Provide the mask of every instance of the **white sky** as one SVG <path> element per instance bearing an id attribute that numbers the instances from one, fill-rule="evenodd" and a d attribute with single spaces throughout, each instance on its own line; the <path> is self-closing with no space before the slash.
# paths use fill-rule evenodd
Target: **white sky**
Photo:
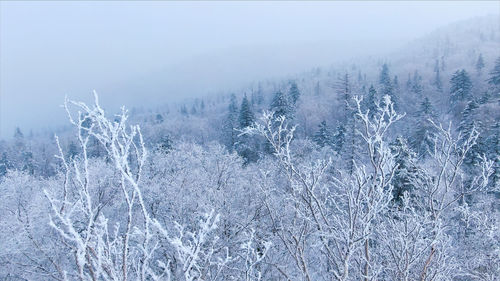
<path id="1" fill-rule="evenodd" d="M 325 64 L 338 58 L 360 54 L 367 54 L 394 48 L 421 36 L 447 23 L 476 16 L 500 13 L 500 1 L 441 1 L 395 1 L 269 2 L 252 1 L 242 2 L 165 2 L 119 1 L 105 2 L 92 1 L 48 2 L 30 1 L 24 2 L 0 1 L 0 138 L 12 137 L 15 126 L 20 126 L 24 132 L 52 128 L 66 123 L 64 114 L 60 106 L 65 95 L 75 99 L 90 100 L 93 88 L 98 91 L 105 106 L 115 108 L 123 104 L 127 106 L 153 106 L 184 97 L 198 95 L 270 76 L 298 72 L 319 64 Z"/>

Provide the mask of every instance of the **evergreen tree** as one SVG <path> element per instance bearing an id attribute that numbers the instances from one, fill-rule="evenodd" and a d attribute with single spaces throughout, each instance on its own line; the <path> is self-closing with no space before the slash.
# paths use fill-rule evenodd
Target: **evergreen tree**
<path id="1" fill-rule="evenodd" d="M 419 74 L 417 70 L 415 70 L 413 77 L 413 79 L 411 85 L 411 92 L 412 92 L 418 96 L 421 96 L 423 92 L 422 78 Z"/>
<path id="2" fill-rule="evenodd" d="M 22 153 L 23 157 L 23 165 L 22 170 L 26 172 L 31 175 L 34 175 L 35 169 L 35 165 L 33 157 L 33 153 L 30 151 L 26 151 Z"/>
<path id="3" fill-rule="evenodd" d="M 245 95 L 242 101 L 240 109 L 239 118 L 239 127 L 241 128 L 245 128 L 251 126 L 254 122 L 255 120 L 253 112 L 250 104 L 248 100 L 246 95 Z"/>
<path id="4" fill-rule="evenodd" d="M 173 143 L 171 139 L 168 135 L 164 134 L 166 135 L 162 135 L 157 146 L 157 150 L 162 153 L 164 154 L 168 154 L 172 149 L 173 147 Z"/>
<path id="5" fill-rule="evenodd" d="M 472 131 L 473 127 L 474 128 L 478 129 L 478 125 L 477 121 L 476 112 L 479 107 L 478 103 L 473 99 L 474 100 L 469 101 L 466 107 L 462 113 L 462 115 L 460 123 L 458 130 L 463 136 L 469 136 Z"/>
<path id="6" fill-rule="evenodd" d="M 289 95 L 291 103 L 291 104 L 295 106 L 300 97 L 300 92 L 296 83 L 297 82 L 291 82 L 290 88 L 289 91 Z"/>
<path id="7" fill-rule="evenodd" d="M 205 109 L 205 103 L 203 99 L 202 98 L 200 105 L 200 109 L 201 113 L 203 113 Z"/>
<path id="8" fill-rule="evenodd" d="M 382 97 L 386 95 L 390 96 L 393 103 L 395 109 L 398 109 L 399 105 L 399 98 L 397 95 L 390 77 L 389 70 L 389 69 L 386 63 L 382 67 L 379 78 L 380 90 L 379 92 Z"/>
<path id="9" fill-rule="evenodd" d="M 379 77 L 379 84 L 381 85 L 381 89 L 380 92 L 382 96 L 388 95 L 392 97 L 393 86 L 391 80 L 388 67 L 387 64 L 383 64 Z"/>
<path id="10" fill-rule="evenodd" d="M 349 77 L 347 73 L 340 78 L 338 84 L 339 96 L 344 105 L 344 114 L 342 126 L 339 127 L 334 137 L 334 146 L 342 157 L 344 163 L 346 163 L 346 169 L 351 175 L 354 171 L 354 160 L 359 143 L 359 139 L 356 134 L 357 126 L 355 111 L 355 107 L 352 105 L 351 88 Z M 390 84 L 390 77 L 389 82 Z"/>
<path id="11" fill-rule="evenodd" d="M 395 75 L 393 79 L 393 88 L 395 92 L 395 93 L 399 93 L 400 89 L 399 79 L 397 75 Z"/>
<path id="12" fill-rule="evenodd" d="M 464 101 L 470 98 L 471 96 L 472 84 L 469 76 L 467 72 L 463 69 L 461 70 L 457 70 L 452 76 L 450 82 L 451 86 L 450 91 L 451 105 L 455 104 L 458 102 Z"/>
<path id="13" fill-rule="evenodd" d="M 281 91 L 277 91 L 274 95 L 270 106 L 270 110 L 274 112 L 274 116 L 275 118 L 279 116 L 284 116 L 287 118 L 291 117 L 290 116 L 290 109 L 287 98 L 286 98 L 285 94 Z"/>
<path id="14" fill-rule="evenodd" d="M 328 146 L 332 146 L 332 135 L 327 125 L 325 120 L 324 120 L 317 126 L 319 127 L 318 131 L 314 134 L 313 140 L 321 147 Z"/>
<path id="15" fill-rule="evenodd" d="M 320 82 L 318 81 L 317 81 L 314 89 L 314 93 L 317 97 L 318 96 L 321 94 Z"/>
<path id="16" fill-rule="evenodd" d="M 182 115 L 186 116 L 188 115 L 188 111 L 186 105 L 183 104 L 181 107 L 180 111 Z"/>
<path id="17" fill-rule="evenodd" d="M 435 73 L 435 77 L 433 81 L 433 84 L 438 92 L 442 92 L 443 91 L 441 78 L 440 75 L 439 61 L 437 60 L 436 59 L 436 64 L 434 70 Z"/>
<path id="18" fill-rule="evenodd" d="M 377 93 L 375 87 L 372 85 L 370 85 L 370 87 L 366 96 L 364 100 L 363 101 L 365 109 L 368 109 L 369 111 L 369 117 L 372 118 L 376 112 L 377 111 L 376 107 L 377 99 Z"/>
<path id="19" fill-rule="evenodd" d="M 155 121 L 153 121 L 157 124 L 160 124 L 164 122 L 164 118 L 163 117 L 159 112 L 155 117 Z"/>
<path id="20" fill-rule="evenodd" d="M 393 202 L 400 203 L 402 202 L 402 198 L 405 192 L 412 193 L 418 185 L 421 173 L 417 165 L 417 158 L 416 153 L 412 151 L 403 137 L 398 137 L 390 146 L 391 151 L 395 154 L 395 163 L 397 166 L 392 180 L 393 190 Z"/>
<path id="21" fill-rule="evenodd" d="M 237 150 L 240 155 L 244 158 L 246 164 L 256 161 L 258 158 L 258 154 L 257 152 L 255 139 L 248 135 L 244 135 L 239 137 L 237 145 Z M 251 126 L 255 120 L 253 112 L 250 104 L 248 100 L 246 94 L 242 101 L 240 109 L 239 120 L 239 128 L 242 129 Z"/>
<path id="22" fill-rule="evenodd" d="M 7 154 L 8 153 L 4 152 L 3 151 L 2 156 L 0 159 L 0 178 L 6 174 L 8 170 L 12 168 L 8 159 Z"/>
<path id="23" fill-rule="evenodd" d="M 490 73 L 490 76 L 488 80 L 487 80 L 490 85 L 497 89 L 499 89 L 500 87 L 500 57 L 496 59 L 494 68 L 492 70 Z"/>
<path id="24" fill-rule="evenodd" d="M 473 129 L 480 131 L 481 129 L 481 123 L 477 117 L 477 110 L 479 107 L 478 103 L 474 99 L 468 102 L 466 107 L 462 113 L 462 118 L 458 130 L 461 134 L 463 139 L 467 139 L 471 134 Z M 463 162 L 471 168 L 480 161 L 480 157 L 483 153 L 484 145 L 484 140 L 481 134 L 476 141 L 476 144 L 469 150 Z"/>
<path id="25" fill-rule="evenodd" d="M 379 77 L 379 84 L 382 85 L 390 85 L 391 83 L 391 81 L 389 73 L 388 65 L 385 63 L 384 63 L 381 70 Z"/>
<path id="26" fill-rule="evenodd" d="M 335 132 L 332 139 L 332 144 L 333 150 L 337 152 L 337 153 L 341 153 L 341 152 L 344 147 L 345 141 L 346 141 L 345 132 L 345 127 L 342 125 L 338 125 L 336 128 Z"/>
<path id="27" fill-rule="evenodd" d="M 24 136 L 24 135 L 20 129 L 19 127 L 16 127 L 14 135 L 14 143 L 16 151 L 19 152 L 23 150 L 25 145 Z"/>
<path id="28" fill-rule="evenodd" d="M 421 104 L 419 109 L 416 114 L 416 129 L 413 135 L 412 141 L 411 145 L 412 145 L 414 151 L 421 157 L 425 157 L 428 150 L 432 150 L 434 144 L 433 140 L 435 133 L 435 129 L 432 125 L 428 120 L 435 118 L 435 112 L 431 103 L 428 97 L 425 97 Z"/>
<path id="29" fill-rule="evenodd" d="M 478 75 L 481 75 L 482 73 L 482 71 L 485 66 L 485 65 L 482 54 L 479 54 L 479 56 L 475 66 L 476 70 Z"/>
<path id="30" fill-rule="evenodd" d="M 352 113 L 351 105 L 350 105 L 352 101 L 350 100 L 352 99 L 351 94 L 351 88 L 350 81 L 348 73 L 345 74 L 345 75 L 339 78 L 337 85 L 337 89 L 339 96 L 338 94 L 340 104 L 343 106 L 343 110 L 344 120 L 347 121 Z"/>
<path id="31" fill-rule="evenodd" d="M 237 127 L 238 117 L 238 109 L 237 102 L 235 94 L 231 94 L 229 103 L 228 108 L 228 112 L 223 124 L 224 134 L 224 141 L 229 151 L 232 151 L 237 140 L 237 133 L 235 130 L 238 126 Z"/>
<path id="32" fill-rule="evenodd" d="M 196 115 L 197 113 L 196 105 L 194 104 L 193 103 L 191 110 L 191 115 Z"/>
<path id="33" fill-rule="evenodd" d="M 487 155 L 491 156 L 493 162 L 493 173 L 491 176 L 491 185 L 497 188 L 500 188 L 500 121 L 497 120 L 491 127 L 490 132 L 491 132 L 490 136 L 486 140 L 487 151 Z"/>
<path id="34" fill-rule="evenodd" d="M 406 90 L 411 91 L 412 87 L 412 82 L 411 75 L 412 74 L 408 73 L 408 78 L 406 84 Z"/>
<path id="35" fill-rule="evenodd" d="M 262 86 L 260 82 L 258 85 L 258 87 L 256 95 L 257 96 L 256 99 L 257 104 L 260 105 L 264 103 L 264 96 Z"/>

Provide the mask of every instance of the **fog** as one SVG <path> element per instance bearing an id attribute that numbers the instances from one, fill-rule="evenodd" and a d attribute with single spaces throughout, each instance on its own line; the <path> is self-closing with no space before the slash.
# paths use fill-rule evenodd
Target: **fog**
<path id="1" fill-rule="evenodd" d="M 64 112 L 59 106 L 66 95 L 76 99 L 89 100 L 93 89 L 99 93 L 104 106 L 113 110 L 122 105 L 152 107 L 180 99 L 230 90 L 259 79 L 278 77 L 355 56 L 374 55 L 396 49 L 411 40 L 422 36 L 443 25 L 462 19 L 499 12 L 500 6 L 498 1 L 482 2 L 449 1 L 437 2 L 362 2 L 225 2 L 137 2 L 41 2 L 30 1 L 26 2 L 0 2 L 0 138 L 11 138 L 17 125 L 25 132 L 53 129 L 66 123 Z"/>

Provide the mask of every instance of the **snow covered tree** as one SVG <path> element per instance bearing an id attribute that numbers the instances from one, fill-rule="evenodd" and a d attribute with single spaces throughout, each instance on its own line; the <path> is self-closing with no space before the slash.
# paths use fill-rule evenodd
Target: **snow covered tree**
<path id="1" fill-rule="evenodd" d="M 395 75 L 393 79 L 393 82 L 392 83 L 394 91 L 396 96 L 398 96 L 401 89 L 400 86 L 399 79 L 397 75 Z"/>
<path id="2" fill-rule="evenodd" d="M 421 96 L 423 92 L 422 78 L 418 72 L 419 71 L 415 70 L 411 84 L 411 92 L 417 95 L 417 96 Z"/>
<path id="3" fill-rule="evenodd" d="M 320 96 L 321 94 L 321 88 L 320 83 L 318 80 L 315 84 L 314 91 L 315 96 Z"/>
<path id="4" fill-rule="evenodd" d="M 231 94 L 227 114 L 223 122 L 224 142 L 227 148 L 231 151 L 234 147 L 237 140 L 237 133 L 235 130 L 238 126 L 238 107 L 236 98 L 235 94 Z"/>
<path id="5" fill-rule="evenodd" d="M 317 126 L 319 127 L 313 138 L 314 141 L 321 147 L 327 146 L 331 146 L 332 144 L 332 138 L 333 138 L 329 128 L 328 127 L 325 120 L 324 120 Z"/>
<path id="6" fill-rule="evenodd" d="M 369 110 L 369 114 L 370 118 L 372 118 L 376 111 L 377 97 L 377 92 L 374 86 L 372 85 L 371 84 L 367 94 L 367 95 L 363 100 L 363 104 L 364 108 Z"/>
<path id="7" fill-rule="evenodd" d="M 254 119 L 255 119 L 251 106 L 248 100 L 246 94 L 243 98 L 240 108 L 239 117 L 239 129 L 244 128 L 250 126 L 254 123 Z"/>
<path id="8" fill-rule="evenodd" d="M 346 141 L 346 130 L 344 126 L 342 125 L 338 125 L 335 130 L 332 139 L 332 147 L 334 150 L 335 151 L 340 154 L 343 148 Z"/>
<path id="9" fill-rule="evenodd" d="M 450 80 L 450 96 L 451 104 L 454 105 L 460 102 L 468 100 L 472 95 L 472 83 L 470 78 L 467 72 L 463 69 L 461 70 L 457 70 L 452 76 Z"/>
<path id="10" fill-rule="evenodd" d="M 419 109 L 416 114 L 416 126 L 415 131 L 412 138 L 411 145 L 414 151 L 421 157 L 425 157 L 429 151 L 434 149 L 433 145 L 434 145 L 433 139 L 434 139 L 435 128 L 429 121 L 436 117 L 435 111 L 428 97 L 425 97 L 421 104 Z"/>
<path id="11" fill-rule="evenodd" d="M 0 178 L 6 174 L 9 168 L 10 170 L 11 166 L 7 157 L 7 153 L 5 152 L 3 152 L 1 157 L 0 160 Z"/>
<path id="12" fill-rule="evenodd" d="M 290 85 L 290 87 L 288 93 L 292 105 L 295 106 L 301 95 L 296 82 L 294 81 L 292 81 Z"/>
<path id="13" fill-rule="evenodd" d="M 408 145 L 406 139 L 400 136 L 392 143 L 390 147 L 392 152 L 395 156 L 394 160 L 397 166 L 392 182 L 393 188 L 393 200 L 401 205 L 405 192 L 411 195 L 415 188 L 419 188 L 422 183 L 421 176 L 422 176 L 417 165 L 417 156 Z"/>
<path id="14" fill-rule="evenodd" d="M 462 115 L 458 129 L 458 130 L 463 136 L 467 136 L 468 135 L 472 132 L 473 128 L 478 129 L 479 129 L 477 117 L 477 110 L 479 107 L 478 103 L 473 99 L 469 101 L 466 107 L 462 113 Z"/>
<path id="15" fill-rule="evenodd" d="M 290 111 L 290 106 L 287 98 L 285 94 L 281 91 L 277 91 L 274 95 L 270 105 L 270 110 L 274 112 L 275 117 L 281 116 L 290 117 L 291 112 Z"/>
<path id="16" fill-rule="evenodd" d="M 495 121 L 497 122 L 493 123 L 490 130 L 491 132 L 490 136 L 485 141 L 487 148 L 487 155 L 491 155 L 493 162 L 493 171 L 491 179 L 491 185 L 498 190 L 500 190 L 500 121 Z"/>
<path id="17" fill-rule="evenodd" d="M 474 100 L 469 101 L 466 107 L 462 113 L 462 115 L 458 129 L 458 132 L 461 134 L 463 142 L 469 138 L 470 134 L 474 134 L 475 131 L 482 131 L 482 125 L 477 115 L 477 111 L 479 107 L 478 103 Z M 479 163 L 483 154 L 485 149 L 485 145 L 483 139 L 480 134 L 476 139 L 475 143 L 470 149 L 464 159 L 464 163 L 469 166 L 469 168 Z"/>
<path id="18" fill-rule="evenodd" d="M 250 162 L 256 161 L 258 158 L 257 146 L 255 140 L 248 136 L 244 135 L 240 135 L 238 139 L 237 148 L 238 153 L 245 159 L 245 164 L 248 164 Z M 247 99 L 246 94 L 242 101 L 240 109 L 239 120 L 239 130 L 252 126 L 255 121 L 255 118 L 250 104 Z"/>
<path id="19" fill-rule="evenodd" d="M 393 102 L 396 109 L 398 109 L 399 105 L 399 98 L 396 93 L 394 87 L 393 83 L 391 81 L 388 65 L 384 63 L 381 70 L 379 77 L 380 90 L 379 91 L 380 95 L 383 96 L 387 95 L 391 97 L 392 102 Z"/>
<path id="20" fill-rule="evenodd" d="M 492 86 L 496 88 L 496 90 L 498 90 L 500 86 L 500 57 L 496 59 L 494 67 L 490 73 L 490 76 L 487 81 Z"/>
<path id="21" fill-rule="evenodd" d="M 440 71 L 439 62 L 440 61 L 436 60 L 435 69 L 434 67 L 435 76 L 433 82 L 432 80 L 432 84 L 437 88 L 435 89 L 439 92 L 441 92 L 443 91 L 443 87 L 440 75 Z"/>
<path id="22" fill-rule="evenodd" d="M 484 60 L 482 54 L 480 53 L 477 61 L 475 67 L 476 70 L 479 77 L 482 73 L 482 71 L 485 66 Z"/>

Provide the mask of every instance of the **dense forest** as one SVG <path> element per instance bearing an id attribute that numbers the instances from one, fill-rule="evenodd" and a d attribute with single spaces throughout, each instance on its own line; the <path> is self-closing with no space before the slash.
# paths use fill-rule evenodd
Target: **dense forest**
<path id="1" fill-rule="evenodd" d="M 398 50 L 376 57 L 352 58 L 328 67 L 320 67 L 277 80 L 256 81 L 235 91 L 200 97 L 180 103 L 158 102 L 164 105 L 150 110 L 133 108 L 116 113 L 104 111 L 96 93 L 93 105 L 67 99 L 63 102 L 71 126 L 54 133 L 28 134 L 18 127 L 12 139 L 0 141 L 0 280 L 366 280 L 500 280 L 500 42 L 499 17 L 478 18 L 446 26 Z"/>

